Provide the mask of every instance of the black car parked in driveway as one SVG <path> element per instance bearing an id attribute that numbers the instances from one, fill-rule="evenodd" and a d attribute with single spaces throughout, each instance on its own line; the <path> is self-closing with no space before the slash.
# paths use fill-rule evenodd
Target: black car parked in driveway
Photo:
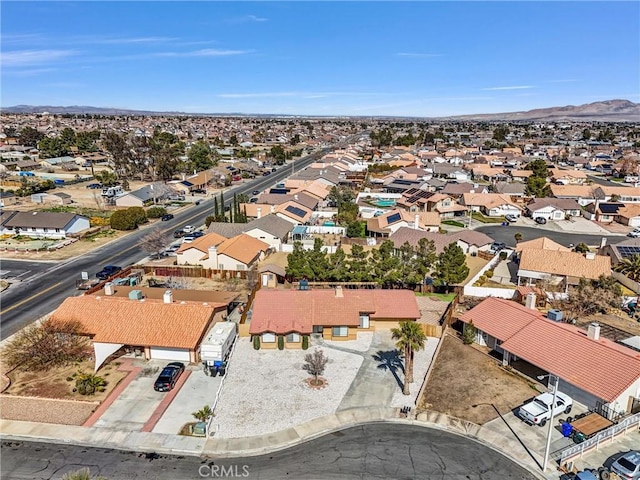
<path id="1" fill-rule="evenodd" d="M 160 392 L 164 392 L 172 390 L 181 374 L 185 369 L 185 365 L 180 362 L 171 362 L 164 367 L 154 384 L 154 390 Z"/>
<path id="2" fill-rule="evenodd" d="M 537 217 L 534 219 L 537 224 L 546 224 L 547 222 L 546 218 L 542 217 Z"/>
<path id="3" fill-rule="evenodd" d="M 96 277 L 101 280 L 105 280 L 121 270 L 123 269 L 120 266 L 108 265 L 104 267 L 103 268 L 103 269 L 96 274 Z"/>
<path id="4" fill-rule="evenodd" d="M 172 214 L 166 214 L 161 217 L 161 221 L 168 221 L 174 218 L 174 215 Z"/>

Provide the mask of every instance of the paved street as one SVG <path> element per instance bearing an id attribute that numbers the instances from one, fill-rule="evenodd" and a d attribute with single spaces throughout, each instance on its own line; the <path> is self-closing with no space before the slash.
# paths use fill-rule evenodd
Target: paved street
<path id="1" fill-rule="evenodd" d="M 508 246 L 515 246 L 515 233 L 521 233 L 525 241 L 545 236 L 558 243 L 567 246 L 572 243 L 575 245 L 582 242 L 594 246 L 599 246 L 604 235 L 577 233 L 572 233 L 535 227 L 531 227 L 516 225 L 504 226 L 498 225 L 486 225 L 474 229 L 481 232 L 499 242 L 503 242 Z M 622 235 L 609 235 L 605 237 L 608 244 L 614 244 L 629 238 Z"/>
<path id="2" fill-rule="evenodd" d="M 28 280 L 10 288 L 0 295 L 0 320 L 1 324 L 0 339 L 4 339 L 30 323 L 56 309 L 66 297 L 80 294 L 75 288 L 75 281 L 79 279 L 82 271 L 87 271 L 91 279 L 105 265 L 109 264 L 125 266 L 136 262 L 145 257 L 139 246 L 141 238 L 149 233 L 148 229 L 144 228 L 105 245 L 85 255 L 63 262 L 59 262 L 52 268 L 37 275 L 31 276 Z M 211 214 L 213 207 L 212 198 L 176 214 L 174 220 L 163 222 L 162 230 L 169 233 L 188 224 L 202 224 L 207 216 Z M 261 190 L 266 189 L 290 175 L 293 167 L 289 165 L 280 168 L 267 177 L 259 177 L 253 180 L 225 190 L 225 205 L 230 205 L 234 194 L 249 193 L 253 190 Z M 318 152 L 294 161 L 296 171 L 309 165 L 333 149 L 326 148 Z M 3 260 L 1 270 L 10 270 L 14 262 L 9 263 Z M 339 145 L 347 144 L 349 139 Z"/>
<path id="3" fill-rule="evenodd" d="M 133 479 L 173 480 L 222 477 L 219 468 L 231 469 L 235 473 L 226 477 L 241 477 L 265 480 L 289 478 L 333 480 L 445 478 L 450 479 L 534 479 L 533 475 L 497 452 L 468 438 L 443 431 L 414 426 L 391 424 L 369 424 L 333 433 L 289 449 L 263 456 L 221 460 L 179 456 L 148 456 L 143 453 L 62 445 L 9 441 L 2 441 L 2 463 L 0 467 L 0 478 L 10 480 L 29 480 L 60 479 L 66 472 L 88 467 L 93 474 L 99 474 L 110 480 Z"/>

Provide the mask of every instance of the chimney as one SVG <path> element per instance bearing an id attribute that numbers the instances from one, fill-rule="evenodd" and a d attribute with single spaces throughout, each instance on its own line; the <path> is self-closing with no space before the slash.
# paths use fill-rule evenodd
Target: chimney
<path id="1" fill-rule="evenodd" d="M 173 302 L 173 294 L 171 290 L 166 290 L 163 295 L 163 303 L 168 304 L 174 303 Z"/>
<path id="2" fill-rule="evenodd" d="M 261 207 L 258 207 L 257 210 L 257 218 L 260 219 L 261 217 Z"/>
<path id="3" fill-rule="evenodd" d="M 344 297 L 343 293 L 342 286 L 336 286 L 335 291 L 335 297 L 338 298 L 342 298 Z"/>
<path id="4" fill-rule="evenodd" d="M 536 310 L 536 300 L 537 298 L 535 293 L 532 292 L 527 294 L 525 302 L 525 306 L 530 309 Z"/>
<path id="5" fill-rule="evenodd" d="M 419 227 L 419 214 L 415 214 L 414 219 L 414 229 L 416 229 L 416 231 Z"/>
<path id="6" fill-rule="evenodd" d="M 600 248 L 602 248 L 606 245 L 607 241 L 607 238 L 606 237 L 602 237 L 600 244 Z"/>
<path id="7" fill-rule="evenodd" d="M 585 258 L 590 260 L 594 260 L 596 255 L 596 253 L 594 252 L 586 252 L 585 254 Z"/>
<path id="8" fill-rule="evenodd" d="M 106 296 L 110 296 L 114 295 L 115 291 L 114 283 L 112 282 L 106 282 L 104 286 L 104 293 Z"/>
<path id="9" fill-rule="evenodd" d="M 211 264 L 213 269 L 218 269 L 218 260 L 217 255 L 218 257 L 217 245 L 216 247 L 215 245 L 208 248 L 209 260 L 210 264 Z"/>
<path id="10" fill-rule="evenodd" d="M 587 334 L 588 338 L 590 338 L 594 340 L 598 340 L 600 336 L 600 326 L 598 323 L 594 322 L 589 325 Z"/>
<path id="11" fill-rule="evenodd" d="M 271 205 L 270 209 L 270 213 L 274 213 L 275 211 L 275 205 Z"/>
<path id="12" fill-rule="evenodd" d="M 297 202 L 298 198 L 298 194 L 295 194 L 294 196 L 294 200 L 296 200 Z"/>

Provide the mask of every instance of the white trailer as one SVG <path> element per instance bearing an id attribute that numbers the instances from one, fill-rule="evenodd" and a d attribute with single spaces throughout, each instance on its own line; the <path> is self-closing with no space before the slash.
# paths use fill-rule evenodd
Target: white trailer
<path id="1" fill-rule="evenodd" d="M 226 321 L 214 324 L 205 337 L 200 346 L 200 356 L 206 373 L 215 376 L 217 373 L 224 374 L 226 369 L 226 363 L 237 333 L 237 325 L 233 322 Z"/>

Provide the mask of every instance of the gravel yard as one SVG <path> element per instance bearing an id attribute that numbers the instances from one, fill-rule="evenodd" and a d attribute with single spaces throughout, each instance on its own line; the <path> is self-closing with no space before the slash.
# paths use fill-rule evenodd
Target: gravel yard
<path id="1" fill-rule="evenodd" d="M 1 418 L 12 420 L 69 425 L 82 425 L 85 421 L 98 406 L 99 402 L 72 401 L 66 400 L 37 398 L 19 397 L 7 395 L 0 395 L 0 410 L 2 413 Z"/>
<path id="2" fill-rule="evenodd" d="M 261 435 L 286 429 L 319 417 L 334 413 L 355 377 L 362 362 L 362 356 L 324 348 L 325 355 L 329 358 L 323 377 L 329 382 L 325 388 L 318 390 L 311 389 L 303 382 L 310 376 L 302 368 L 305 354 L 313 352 L 314 346 L 307 351 L 299 350 L 254 350 L 249 338 L 240 338 L 227 373 L 213 422 L 217 429 L 216 436 L 220 438 L 231 438 Z"/>
<path id="3" fill-rule="evenodd" d="M 358 334 L 358 338 L 355 340 L 343 341 L 323 340 L 323 342 L 329 346 L 333 346 L 345 348 L 357 351 L 364 352 L 370 348 L 372 341 L 374 333 L 372 332 L 362 332 Z"/>
<path id="4" fill-rule="evenodd" d="M 410 386 L 410 395 L 404 395 L 400 386 L 393 395 L 391 406 L 394 407 L 414 406 L 421 387 L 428 369 L 431 364 L 437 346 L 440 338 L 428 337 L 424 348 L 414 354 L 414 382 Z M 401 380 L 405 380 L 401 370 L 399 373 Z"/>

